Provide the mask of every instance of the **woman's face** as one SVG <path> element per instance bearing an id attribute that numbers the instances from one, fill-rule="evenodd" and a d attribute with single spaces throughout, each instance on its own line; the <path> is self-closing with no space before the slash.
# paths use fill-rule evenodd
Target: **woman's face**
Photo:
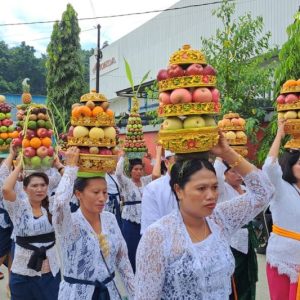
<path id="1" fill-rule="evenodd" d="M 227 183 L 232 186 L 234 187 L 236 186 L 240 186 L 243 182 L 243 180 L 240 174 L 238 174 L 235 170 L 231 169 L 229 169 L 225 174 L 225 178 Z"/>
<path id="2" fill-rule="evenodd" d="M 298 183 L 300 180 L 300 160 L 299 160 L 292 166 L 292 170 L 293 174 L 297 180 Z"/>
<path id="3" fill-rule="evenodd" d="M 101 178 L 92 178 L 94 179 L 89 179 L 87 185 L 82 192 L 78 191 L 75 191 L 75 195 L 79 200 L 81 209 L 90 213 L 96 213 L 98 214 L 102 212 L 104 208 L 108 196 L 107 193 L 107 185 L 105 180 Z"/>
<path id="4" fill-rule="evenodd" d="M 48 186 L 42 177 L 32 177 L 27 187 L 24 187 L 24 190 L 28 196 L 28 198 L 30 201 L 37 202 L 41 202 L 46 198 L 48 190 Z"/>
<path id="5" fill-rule="evenodd" d="M 216 175 L 211 171 L 204 168 L 192 175 L 182 190 L 178 185 L 175 186 L 175 190 L 180 201 L 180 210 L 184 211 L 186 214 L 197 218 L 204 217 L 211 215 L 216 205 L 218 197 L 218 184 Z"/>
<path id="6" fill-rule="evenodd" d="M 135 165 L 132 169 L 131 174 L 131 178 L 134 180 L 141 180 L 139 179 L 143 176 L 144 170 L 143 165 Z"/>

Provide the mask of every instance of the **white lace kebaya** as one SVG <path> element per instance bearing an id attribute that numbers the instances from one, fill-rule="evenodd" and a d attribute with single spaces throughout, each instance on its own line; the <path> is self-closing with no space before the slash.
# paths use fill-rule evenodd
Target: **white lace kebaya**
<path id="1" fill-rule="evenodd" d="M 21 184 L 16 184 L 15 188 L 16 196 L 16 201 L 6 201 L 4 198 L 4 203 L 14 227 L 13 231 L 13 235 L 22 237 L 39 235 L 54 232 L 54 228 L 50 223 L 47 216 L 47 211 L 42 207 L 42 216 L 38 218 L 34 217 L 31 206 Z M 27 265 L 33 252 L 34 251 L 25 249 L 16 244 L 12 268 L 12 272 L 22 275 L 33 276 L 40 276 L 44 271 L 45 266 L 47 269 L 48 262 L 51 271 L 54 277 L 59 271 L 59 261 L 56 253 L 56 245 L 46 251 L 47 260 L 44 260 L 42 270 L 39 272 L 28 268 Z M 51 244 L 51 243 L 33 243 L 31 244 L 38 247 L 47 246 Z"/>
<path id="2" fill-rule="evenodd" d="M 64 174 L 56 191 L 54 203 L 53 222 L 56 231 L 56 235 L 60 242 L 60 248 L 62 253 L 64 276 L 82 280 L 96 281 L 97 280 L 101 282 L 108 278 L 109 274 L 103 261 L 100 251 L 98 238 L 92 227 L 83 215 L 80 208 L 75 213 L 71 213 L 69 203 L 73 194 L 73 188 L 77 173 L 77 167 L 67 167 L 65 169 Z M 134 277 L 130 263 L 127 254 L 127 248 L 114 215 L 108 212 L 102 212 L 100 215 L 102 228 L 102 232 L 106 237 L 109 244 L 109 255 L 106 259 L 107 264 L 111 273 L 117 269 L 121 276 L 131 300 L 133 298 L 134 284 Z M 91 300 L 94 290 L 94 286 L 81 284 L 69 284 L 63 280 L 60 285 L 59 300 Z M 112 281 L 106 285 L 112 300 L 119 299 L 117 292 Z"/>
<path id="3" fill-rule="evenodd" d="M 138 187 L 133 181 L 124 174 L 124 159 L 122 156 L 118 162 L 116 172 L 116 176 L 120 185 L 122 189 L 122 193 L 124 197 L 125 203 L 128 202 L 142 201 L 143 188 L 152 181 L 152 175 L 145 176 L 141 177 L 142 186 Z M 140 224 L 141 222 L 141 202 L 133 205 L 124 205 L 122 212 L 122 218 L 126 220 Z"/>
<path id="4" fill-rule="evenodd" d="M 274 186 L 276 187 L 274 196 L 270 204 L 270 208 L 272 215 L 273 223 L 285 229 L 300 233 L 300 191 L 294 186 L 282 179 L 282 171 L 277 158 L 267 157 L 267 158 L 263 166 L 263 170 L 269 177 Z M 292 283 L 297 283 L 300 270 L 300 241 L 288 238 L 271 233 L 268 243 L 266 255 L 266 261 L 273 267 L 277 267 L 279 274 L 286 274 Z"/>
<path id="5" fill-rule="evenodd" d="M 243 178 L 249 190 L 248 192 L 233 199 L 219 204 L 211 216 L 206 219 L 212 233 L 204 240 L 198 243 L 192 243 L 182 219 L 179 210 L 175 210 L 170 214 L 164 217 L 147 228 L 140 242 L 137 253 L 137 269 L 135 285 L 135 300 L 156 300 L 161 299 L 176 300 L 180 299 L 191 300 L 223 300 L 228 299 L 231 292 L 231 276 L 234 271 L 234 260 L 229 245 L 231 236 L 241 227 L 249 222 L 265 207 L 272 197 L 274 189 L 265 175 L 257 169 Z"/>
<path id="6" fill-rule="evenodd" d="M 9 176 L 10 172 L 10 171 L 4 161 L 1 165 L 0 168 L 0 209 L 2 209 L 6 210 L 4 206 L 2 190 L 5 179 Z M 6 220 L 4 216 L 4 213 L 0 213 L 0 227 L 2 228 L 6 228 L 10 227 L 10 225 Z"/>

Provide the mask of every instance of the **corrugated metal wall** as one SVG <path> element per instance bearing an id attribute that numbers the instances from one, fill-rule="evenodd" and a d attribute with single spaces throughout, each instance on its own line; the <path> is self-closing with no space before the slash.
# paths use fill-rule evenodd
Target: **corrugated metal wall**
<path id="1" fill-rule="evenodd" d="M 118 68 L 101 76 L 100 89 L 112 102 L 111 107 L 118 113 L 128 109 L 128 105 L 127 101 L 117 99 L 115 92 L 129 87 L 125 72 L 123 57 L 127 59 L 133 71 L 135 83 L 138 84 L 143 75 L 149 70 L 151 70 L 150 79 L 155 79 L 158 70 L 167 66 L 169 55 L 186 43 L 191 44 L 193 48 L 201 49 L 201 36 L 207 38 L 215 34 L 216 30 L 220 25 L 215 17 L 212 16 L 211 11 L 218 5 L 209 5 L 207 6 L 164 12 L 114 43 L 103 49 L 104 55 L 108 57 L 110 52 L 114 53 L 118 53 Z M 262 16 L 265 24 L 265 31 L 272 31 L 271 41 L 272 45 L 282 45 L 286 40 L 286 27 L 293 22 L 293 17 L 298 9 L 299 4 L 299 0 L 237 0 L 237 5 L 236 16 L 244 15 L 246 12 L 250 12 L 253 17 L 258 16 Z M 183 0 L 178 2 L 175 6 L 180 7 L 195 4 L 206 3 L 210 0 Z M 91 81 L 91 88 L 95 88 L 95 81 Z"/>

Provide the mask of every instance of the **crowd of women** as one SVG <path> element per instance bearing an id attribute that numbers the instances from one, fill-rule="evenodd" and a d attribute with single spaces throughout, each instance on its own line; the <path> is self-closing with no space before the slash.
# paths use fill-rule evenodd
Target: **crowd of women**
<path id="1" fill-rule="evenodd" d="M 270 205 L 274 223 L 267 250 L 267 275 L 271 300 L 298 300 L 297 290 L 300 266 L 300 150 L 288 150 L 278 159 L 279 149 L 284 135 L 284 122 L 280 120 L 277 134 L 262 170 L 250 163 L 231 148 L 221 133 L 218 144 L 211 150 L 211 155 L 185 159 L 167 151 L 163 155 L 161 147 L 157 146 L 152 175 L 144 176 L 142 159 L 131 160 L 127 169 L 124 157 L 120 157 L 116 171 L 103 177 L 77 178 L 79 151 L 76 147 L 69 148 L 65 154 L 64 166 L 57 157 L 52 168 L 47 172 L 24 174 L 20 160 L 13 164 L 16 154 L 13 147 L 0 168 L 0 264 L 5 263 L 9 269 L 9 288 L 12 300 L 78 300 L 123 299 L 116 282 L 116 272 L 124 284 L 128 299 L 148 300 L 163 299 L 196 299 L 213 300 L 236 299 L 255 299 L 257 275 L 257 265 L 255 249 L 255 236 L 251 222 L 258 214 Z M 161 176 L 161 157 L 166 165 L 166 174 Z M 212 162 L 211 156 L 218 157 Z"/>

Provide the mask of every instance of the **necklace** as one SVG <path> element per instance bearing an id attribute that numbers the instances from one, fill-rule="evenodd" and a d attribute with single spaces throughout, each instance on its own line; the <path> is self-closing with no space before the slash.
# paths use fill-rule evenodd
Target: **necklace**
<path id="1" fill-rule="evenodd" d="M 188 232 L 191 236 L 196 242 L 199 242 L 205 239 L 206 235 L 206 221 L 204 218 L 204 233 L 202 237 L 197 236 L 190 228 L 190 227 L 185 224 L 186 227 Z"/>

